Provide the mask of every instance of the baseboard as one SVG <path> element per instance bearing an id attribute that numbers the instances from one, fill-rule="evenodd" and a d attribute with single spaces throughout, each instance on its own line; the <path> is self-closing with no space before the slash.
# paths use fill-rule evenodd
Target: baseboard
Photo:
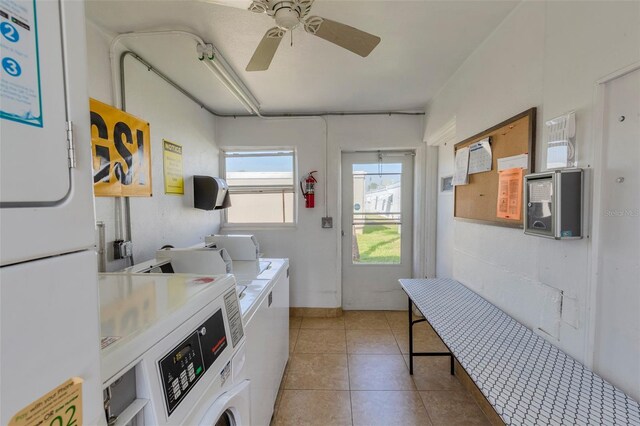
<path id="1" fill-rule="evenodd" d="M 342 307 L 334 308 L 319 308 L 297 307 L 290 307 L 290 317 L 304 317 L 327 318 L 338 317 L 342 316 Z"/>
<path id="2" fill-rule="evenodd" d="M 473 381 L 461 365 L 460 365 L 456 359 L 455 364 L 455 374 L 464 387 L 469 391 L 492 425 L 497 426 L 501 426 L 505 424 L 493 408 L 492 406 Z"/>

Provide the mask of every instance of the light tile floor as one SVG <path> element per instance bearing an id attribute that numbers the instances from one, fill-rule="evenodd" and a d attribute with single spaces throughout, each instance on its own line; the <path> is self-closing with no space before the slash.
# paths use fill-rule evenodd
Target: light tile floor
<path id="1" fill-rule="evenodd" d="M 408 373 L 408 316 L 406 311 L 346 311 L 341 318 L 306 318 L 294 317 L 290 319 L 290 357 L 277 400 L 272 425 L 276 426 L 293 425 L 297 426 L 308 425 L 400 426 L 423 425 L 490 425 L 489 421 L 470 394 L 455 377 L 449 374 L 449 359 L 445 357 L 414 357 L 414 377 Z M 414 344 L 417 351 L 442 351 L 447 349 L 427 323 L 419 323 L 414 328 Z"/>

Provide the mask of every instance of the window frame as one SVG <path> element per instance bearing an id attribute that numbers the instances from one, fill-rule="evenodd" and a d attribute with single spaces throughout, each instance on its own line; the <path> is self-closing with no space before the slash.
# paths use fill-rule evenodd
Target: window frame
<path id="1" fill-rule="evenodd" d="M 293 179 L 292 185 L 293 201 L 292 221 L 285 223 L 263 223 L 259 222 L 245 223 L 230 223 L 227 209 L 224 209 L 221 219 L 220 227 L 223 229 L 244 230 L 259 230 L 297 228 L 298 218 L 298 205 L 299 201 L 298 186 L 298 172 L 297 151 L 295 147 L 286 146 L 270 147 L 263 147 L 243 146 L 241 147 L 226 147 L 220 148 L 220 175 L 227 179 L 226 170 L 226 161 L 228 152 L 267 153 L 277 151 L 287 151 L 292 153 Z M 277 186 L 269 187 L 266 191 L 260 187 L 251 187 L 247 186 L 238 192 L 246 194 L 256 193 L 279 193 L 283 189 L 288 189 L 288 186 Z M 233 188 L 230 184 L 229 190 L 233 207 Z"/>

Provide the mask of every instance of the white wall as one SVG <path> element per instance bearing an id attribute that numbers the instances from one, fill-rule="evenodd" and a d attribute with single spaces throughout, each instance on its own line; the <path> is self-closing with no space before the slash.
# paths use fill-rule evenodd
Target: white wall
<path id="1" fill-rule="evenodd" d="M 640 2 L 522 2 L 462 65 L 428 106 L 425 141 L 436 144 L 443 129 L 455 120 L 455 141 L 460 141 L 533 106 L 538 108 L 536 171 L 540 171 L 544 162 L 544 121 L 571 110 L 577 111 L 577 136 L 579 167 L 589 168 L 593 159 L 594 136 L 592 132 L 595 82 L 601 77 L 640 60 Z M 590 262 L 590 240 L 556 241 L 526 236 L 519 230 L 453 221 L 453 197 L 441 196 L 438 217 L 438 236 L 447 235 L 451 245 L 438 239 L 438 274 L 453 276 L 532 328 L 555 328 L 558 338 L 546 337 L 579 360 L 587 360 L 588 334 L 585 324 L 589 314 L 588 289 Z M 453 143 L 439 146 L 439 176 L 452 174 Z M 591 172 L 587 170 L 587 227 L 588 231 Z M 562 291 L 562 313 L 555 311 L 560 305 L 558 290 Z M 453 262 L 439 261 L 449 257 Z M 640 354 L 629 354 L 637 360 Z M 559 314 L 556 325 L 553 317 Z"/>
<path id="2" fill-rule="evenodd" d="M 192 245 L 201 241 L 205 235 L 217 232 L 220 221 L 220 213 L 193 209 L 193 195 L 192 176 L 197 174 L 217 176 L 219 168 L 218 149 L 215 140 L 215 121 L 212 115 L 198 106 L 161 80 L 136 61 L 129 57 L 126 62 L 127 111 L 150 122 L 153 196 L 142 198 L 131 197 L 132 236 L 135 262 L 140 262 L 154 257 L 155 250 L 168 243 L 177 247 Z M 87 27 L 89 67 L 89 96 L 113 106 L 109 54 L 109 36 L 89 21 Z M 185 195 L 164 195 L 162 144 L 163 138 L 183 146 L 183 168 L 185 179 Z M 108 254 L 107 270 L 114 271 L 126 266 L 123 260 L 113 261 L 111 245 L 122 225 L 123 214 L 120 203 L 114 198 L 96 197 L 96 219 L 105 223 Z"/>
<path id="3" fill-rule="evenodd" d="M 453 242 L 454 218 L 453 220 L 454 195 L 453 191 L 449 192 L 438 192 L 437 218 L 436 264 L 436 277 L 453 278 Z M 453 155 L 450 148 L 453 142 L 449 142 L 439 147 L 438 175 L 439 183 L 442 178 L 453 174 Z"/>
<path id="4" fill-rule="evenodd" d="M 220 147 L 296 147 L 298 178 L 312 170 L 318 170 L 317 177 L 320 183 L 316 188 L 316 209 L 304 209 L 304 199 L 298 195 L 298 221 L 296 227 L 273 229 L 249 229 L 244 231 L 255 234 L 260 241 L 261 249 L 267 257 L 288 257 L 291 262 L 291 306 L 304 307 L 341 307 L 340 244 L 340 178 L 341 150 L 398 148 L 419 148 L 419 154 L 424 150 L 422 139 L 422 116 L 364 116 L 332 117 L 327 118 L 327 129 L 322 118 L 296 119 L 218 118 L 216 124 L 216 139 Z M 334 218 L 334 229 L 321 229 L 321 219 L 325 210 L 325 181 L 328 186 L 328 214 Z M 325 132 L 328 128 L 328 162 L 326 175 L 324 163 L 326 157 Z M 224 232 L 236 232 L 235 228 Z"/>

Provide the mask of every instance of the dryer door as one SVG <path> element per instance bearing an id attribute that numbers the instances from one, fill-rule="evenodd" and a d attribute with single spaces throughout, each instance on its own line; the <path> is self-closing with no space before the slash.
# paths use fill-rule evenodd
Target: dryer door
<path id="1" fill-rule="evenodd" d="M 0 111 L 2 142 L 2 155 L 0 159 L 0 185 L 3 203 L 53 203 L 61 201 L 70 190 L 68 148 L 65 127 L 67 119 L 67 98 L 64 75 L 61 6 L 58 2 L 20 2 L 11 1 L 2 3 L 3 14 L 0 18 L 3 36 L 0 41 L 3 50 L 0 95 Z"/>
<path id="2" fill-rule="evenodd" d="M 92 191 L 90 127 L 87 86 L 87 70 L 84 1 L 24 1 L 2 0 L 0 18 L 0 53 L 0 176 L 0 266 L 91 248 L 94 244 L 95 220 Z M 67 121 L 72 122 L 73 132 L 66 132 Z M 68 157 L 75 151 L 75 168 Z M 75 146 L 74 151 L 68 148 L 73 139 Z"/>
<path id="3" fill-rule="evenodd" d="M 234 426 L 238 423 L 235 420 L 235 416 L 234 416 L 232 411 L 230 410 L 226 410 L 220 417 L 218 420 L 215 424 L 215 426 Z"/>
<path id="4" fill-rule="evenodd" d="M 245 380 L 229 390 L 216 399 L 200 421 L 199 426 L 247 426 L 251 424 L 249 416 L 250 416 L 250 380 Z"/>

